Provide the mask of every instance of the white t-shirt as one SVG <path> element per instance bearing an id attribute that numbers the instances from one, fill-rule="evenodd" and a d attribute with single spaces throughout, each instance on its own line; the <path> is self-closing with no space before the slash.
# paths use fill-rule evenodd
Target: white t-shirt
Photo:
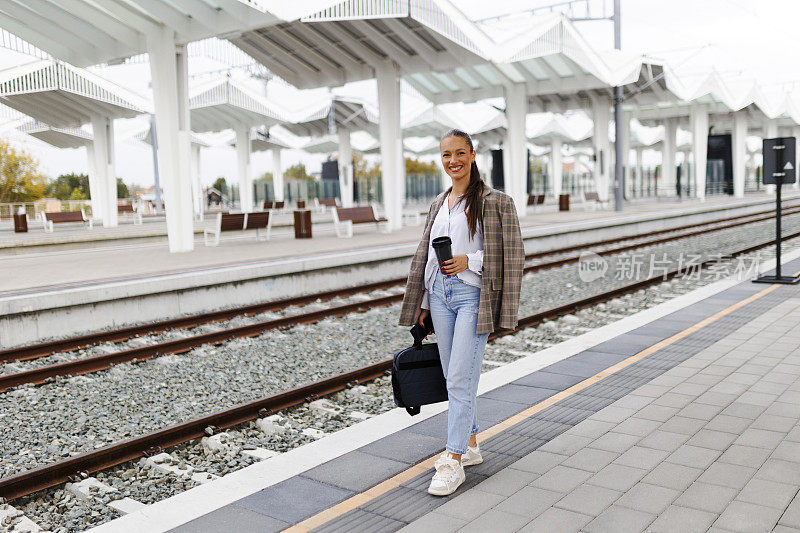
<path id="1" fill-rule="evenodd" d="M 464 283 L 480 288 L 484 250 L 483 238 L 479 226 L 474 236 L 470 236 L 465 209 L 465 202 L 461 195 L 457 200 L 451 212 L 448 207 L 448 199 L 446 198 L 436 215 L 431 229 L 427 262 L 425 273 L 425 287 L 421 307 L 429 310 L 429 294 L 432 289 L 436 274 L 439 267 L 436 255 L 431 243 L 436 237 L 449 236 L 452 242 L 452 256 L 467 255 L 468 259 L 468 269 L 455 275 Z"/>

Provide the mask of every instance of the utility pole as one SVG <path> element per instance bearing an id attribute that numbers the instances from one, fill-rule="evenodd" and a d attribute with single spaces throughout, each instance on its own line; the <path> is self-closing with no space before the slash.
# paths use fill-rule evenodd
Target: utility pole
<path id="1" fill-rule="evenodd" d="M 614 91 L 615 142 L 615 187 L 614 191 L 615 203 L 615 211 L 623 211 L 625 183 L 624 182 L 624 170 L 625 156 L 623 153 L 623 111 L 622 106 L 624 99 L 622 86 L 615 86 Z M 614 29 L 614 43 L 616 51 L 621 49 L 620 0 L 614 0 L 614 13 L 613 17 Z"/>

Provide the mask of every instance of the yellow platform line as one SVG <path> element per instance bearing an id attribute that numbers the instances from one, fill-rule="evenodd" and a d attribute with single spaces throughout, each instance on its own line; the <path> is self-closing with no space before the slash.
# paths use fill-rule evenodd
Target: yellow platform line
<path id="1" fill-rule="evenodd" d="M 639 352 L 558 393 L 551 396 L 479 433 L 477 437 L 478 442 L 482 442 L 529 418 L 535 414 L 618 372 L 623 369 L 713 323 L 727 315 L 776 290 L 781 285 L 775 284 L 760 291 Z M 432 468 L 440 454 L 437 453 L 365 491 L 355 495 L 284 530 L 284 533 L 305 533 L 323 525 L 344 514 L 368 503 L 395 488 Z"/>

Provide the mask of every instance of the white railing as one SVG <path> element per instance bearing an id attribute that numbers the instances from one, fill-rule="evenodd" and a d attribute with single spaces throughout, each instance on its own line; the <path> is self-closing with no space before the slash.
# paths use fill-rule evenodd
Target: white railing
<path id="1" fill-rule="evenodd" d="M 362 19 L 371 18 L 404 17 L 409 15 L 408 0 L 350 0 L 302 18 L 302 22 L 315 22 Z"/>

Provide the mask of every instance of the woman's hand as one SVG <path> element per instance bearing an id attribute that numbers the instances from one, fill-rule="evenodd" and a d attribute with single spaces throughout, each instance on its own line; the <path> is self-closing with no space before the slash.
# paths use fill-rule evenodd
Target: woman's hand
<path id="1" fill-rule="evenodd" d="M 421 309 L 421 311 L 418 320 L 418 324 L 424 328 L 425 328 L 424 320 L 430 315 L 430 311 L 427 309 Z"/>
<path id="2" fill-rule="evenodd" d="M 467 270 L 469 260 L 467 255 L 458 255 L 442 263 L 441 270 L 443 274 L 450 276 Z"/>

